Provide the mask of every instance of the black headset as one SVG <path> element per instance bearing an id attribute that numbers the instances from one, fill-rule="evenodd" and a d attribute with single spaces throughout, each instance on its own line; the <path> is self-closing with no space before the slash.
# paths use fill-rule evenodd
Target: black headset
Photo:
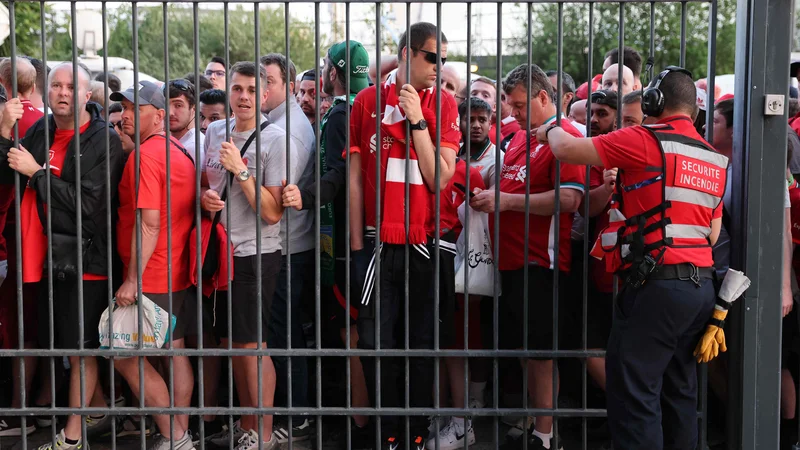
<path id="1" fill-rule="evenodd" d="M 663 71 L 658 74 L 647 89 L 643 91 L 641 105 L 643 113 L 647 116 L 659 117 L 663 112 L 664 108 L 664 96 L 659 88 L 661 83 L 669 73 L 674 72 L 682 73 L 692 78 L 692 73 L 683 68 L 676 66 L 667 66 Z"/>

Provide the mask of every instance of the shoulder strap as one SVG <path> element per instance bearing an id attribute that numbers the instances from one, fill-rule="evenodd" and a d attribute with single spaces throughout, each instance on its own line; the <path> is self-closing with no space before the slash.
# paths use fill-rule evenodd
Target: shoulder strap
<path id="1" fill-rule="evenodd" d="M 240 156 L 244 157 L 249 147 L 256 138 L 257 134 L 263 131 L 266 127 L 270 125 L 269 120 L 265 118 L 261 123 L 260 128 L 253 131 L 243 146 L 240 152 Z M 221 219 L 221 211 L 214 216 L 212 223 L 212 232 Z M 223 187 L 220 196 L 221 201 L 225 202 L 227 198 L 227 182 Z M 229 183 L 233 183 L 233 175 L 231 172 L 229 175 Z"/>

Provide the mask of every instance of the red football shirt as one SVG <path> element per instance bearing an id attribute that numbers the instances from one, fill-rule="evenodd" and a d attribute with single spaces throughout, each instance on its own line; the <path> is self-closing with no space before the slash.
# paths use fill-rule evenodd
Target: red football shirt
<path id="1" fill-rule="evenodd" d="M 663 163 L 663 156 L 658 142 L 651 132 L 640 126 L 626 128 L 604 135 L 591 138 L 605 167 L 616 167 L 622 170 L 622 179 L 625 184 L 630 185 L 653 177 L 654 173 L 645 171 L 649 167 L 661 167 Z M 712 246 L 691 245 L 683 248 L 668 247 L 664 254 L 663 264 L 693 263 L 700 267 L 713 267 Z M 662 183 L 653 183 L 638 190 L 637 195 L 629 195 L 623 198 L 623 213 L 628 217 L 634 215 L 626 211 L 644 212 L 656 206 L 662 201 Z M 672 126 L 658 131 L 662 132 L 683 135 L 702 142 L 706 142 L 697 132 L 689 116 L 672 116 L 660 120 L 658 124 L 667 124 Z M 722 201 L 715 209 L 698 207 L 682 210 L 680 223 L 699 224 L 710 224 L 711 220 L 722 217 Z M 646 242 L 651 243 L 661 238 L 661 233 L 657 231 L 645 235 Z M 720 199 L 724 193 L 725 182 L 723 177 L 721 183 Z M 658 215 L 648 220 L 648 224 L 658 220 Z M 675 175 L 668 173 L 668 178 Z M 724 169 L 719 175 L 725 174 Z"/>
<path id="2" fill-rule="evenodd" d="M 376 157 L 377 144 L 376 139 L 376 122 L 384 117 L 383 112 L 376 114 L 376 86 L 372 86 L 361 91 L 354 100 L 350 118 L 351 144 L 350 153 L 361 153 L 364 196 L 364 214 L 365 226 L 375 227 L 375 208 L 376 185 L 380 182 L 375 178 L 376 166 L 379 162 Z M 460 148 L 461 133 L 460 132 L 457 107 L 452 96 L 443 92 L 441 96 L 440 119 L 441 141 L 441 147 L 449 148 L 457 153 Z M 405 154 L 405 143 L 393 139 L 386 130 L 386 126 L 381 124 L 381 152 L 383 156 L 391 151 L 393 147 L 402 149 L 402 153 Z M 429 213 L 426 223 L 426 231 L 432 236 L 435 228 L 435 215 Z M 386 90 L 394 84 L 383 83 L 381 87 L 382 91 L 381 96 L 382 100 L 386 98 Z M 430 194 L 429 199 L 428 211 L 433 211 L 435 207 L 435 196 Z M 428 123 L 428 128 L 431 132 L 435 146 L 435 131 L 436 124 Z M 385 173 L 387 167 L 381 167 L 381 172 Z M 385 200 L 380 203 L 385 209 Z M 345 151 L 342 157 L 346 157 Z"/>
<path id="3" fill-rule="evenodd" d="M 14 185 L 4 185 L 0 187 L 0 260 L 7 260 L 7 251 L 14 251 L 7 248 L 7 243 L 3 234 L 6 225 L 12 228 L 15 222 L 13 215 L 14 189 Z M 23 110 L 23 115 L 18 122 L 18 131 L 20 139 L 25 136 L 29 128 L 45 115 L 33 106 L 31 102 L 27 100 L 22 100 Z"/>
<path id="4" fill-rule="evenodd" d="M 559 218 L 559 235 L 558 248 L 555 239 L 556 216 L 529 215 L 529 239 L 527 252 L 524 243 L 524 229 L 525 213 L 516 211 L 502 211 L 500 215 L 500 251 L 498 259 L 499 270 L 515 270 L 531 264 L 554 269 L 556 247 L 559 252 L 559 270 L 569 273 L 571 260 L 570 237 L 574 213 L 560 213 Z M 530 139 L 530 165 L 526 170 L 527 138 L 526 133 L 517 133 L 511 141 L 505 156 L 500 178 L 500 191 L 513 194 L 525 194 L 526 184 L 526 177 L 530 177 L 530 193 L 534 194 L 552 191 L 558 185 L 563 189 L 575 189 L 583 194 L 585 179 L 585 166 L 561 163 L 560 178 L 556 178 L 556 160 L 548 144 L 539 144 L 533 134 Z M 564 119 L 560 122 L 563 129 L 575 137 L 584 137 L 568 120 Z M 494 218 L 489 219 L 491 236 L 494 237 Z M 554 116 L 541 126 L 545 126 L 556 120 Z"/>
<path id="5" fill-rule="evenodd" d="M 160 211 L 160 230 L 156 247 L 143 272 L 142 280 L 144 293 L 168 293 L 168 251 L 167 242 L 168 232 L 167 209 L 167 184 L 171 185 L 172 281 L 172 291 L 182 291 L 191 285 L 189 270 L 189 250 L 188 239 L 194 224 L 195 200 L 196 195 L 195 170 L 193 162 L 171 142 L 170 147 L 170 175 L 166 170 L 166 149 L 165 138 L 160 135 L 154 135 L 144 141 L 140 147 L 140 185 L 137 199 L 135 172 L 135 157 L 128 158 L 119 188 L 119 211 L 117 248 L 123 264 L 124 274 L 127 274 L 135 225 L 135 213 L 137 208 Z"/>
<path id="6" fill-rule="evenodd" d="M 464 227 L 459 219 L 457 211 L 459 206 L 465 201 L 466 193 L 455 186 L 456 183 L 466 188 L 466 163 L 462 158 L 457 158 L 457 165 L 453 176 L 445 189 L 441 190 L 440 209 L 440 228 L 443 234 L 447 230 L 454 230 L 456 239 Z M 475 188 L 486 189 L 480 172 L 474 165 L 470 165 L 470 184 L 469 188 L 472 192 Z M 431 214 L 435 214 L 434 210 Z"/>
<path id="7" fill-rule="evenodd" d="M 521 127 L 517 121 L 511 116 L 509 116 L 501 121 L 501 127 L 500 131 L 501 135 L 501 141 L 506 138 L 510 134 L 515 133 L 521 129 Z M 489 137 L 490 141 L 496 145 L 497 124 L 493 123 L 490 128 Z"/>
<path id="8" fill-rule="evenodd" d="M 40 281 L 43 277 L 44 268 L 47 251 L 47 236 L 38 213 L 37 193 L 33 188 L 27 187 L 20 206 L 22 245 L 24 252 L 22 260 L 23 282 L 27 283 Z M 56 129 L 49 153 L 49 161 L 51 174 L 60 178 L 61 172 L 70 143 L 74 135 L 74 130 L 68 130 Z M 84 273 L 83 280 L 105 280 L 106 276 Z M 80 128 L 80 133 L 84 132 L 89 128 L 89 121 Z"/>

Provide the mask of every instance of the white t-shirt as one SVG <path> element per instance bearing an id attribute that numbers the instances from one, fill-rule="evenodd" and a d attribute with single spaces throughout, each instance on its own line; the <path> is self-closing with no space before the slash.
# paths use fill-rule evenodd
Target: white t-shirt
<path id="1" fill-rule="evenodd" d="M 197 132 L 197 128 L 193 128 L 186 132 L 186 133 L 179 141 L 194 161 L 196 153 L 196 135 L 200 134 L 199 135 L 200 155 L 199 161 L 204 162 L 205 160 L 205 148 L 204 144 L 205 136 L 201 133 Z"/>
<path id="2" fill-rule="evenodd" d="M 495 180 L 496 155 L 498 151 L 500 152 L 500 166 L 502 167 L 504 156 L 504 151 L 496 149 L 498 148 L 487 139 L 485 147 L 470 161 L 470 166 L 479 170 L 485 186 L 488 189 L 494 186 Z M 474 153 L 475 149 L 471 148 L 470 150 Z M 464 145 L 462 143 L 462 149 L 464 149 Z"/>

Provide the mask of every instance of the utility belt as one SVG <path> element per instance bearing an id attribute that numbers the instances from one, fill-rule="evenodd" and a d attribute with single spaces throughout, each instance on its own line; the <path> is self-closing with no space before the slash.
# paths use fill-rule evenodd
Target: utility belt
<path id="1" fill-rule="evenodd" d="M 683 263 L 666 265 L 662 265 L 661 262 L 665 249 L 662 249 L 655 257 L 647 253 L 639 264 L 635 264 L 627 270 L 621 273 L 622 277 L 625 281 L 625 288 L 637 289 L 644 285 L 648 280 L 678 280 L 693 281 L 699 288 L 701 279 L 714 279 L 715 275 L 715 271 L 713 267 L 698 267 L 692 263 Z"/>

